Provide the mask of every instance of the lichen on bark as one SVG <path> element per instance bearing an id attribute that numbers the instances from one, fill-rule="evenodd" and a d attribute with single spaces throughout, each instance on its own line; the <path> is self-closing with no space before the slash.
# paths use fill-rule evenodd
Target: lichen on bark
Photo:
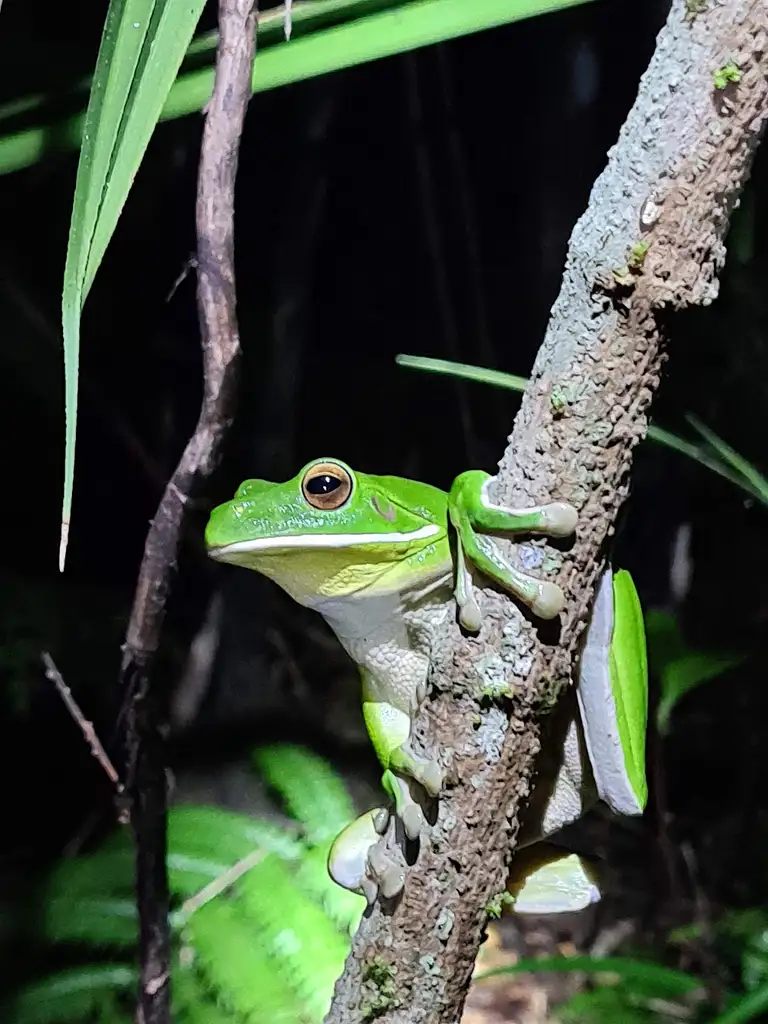
<path id="1" fill-rule="evenodd" d="M 451 1024 L 458 1023 L 492 897 L 505 888 L 507 866 L 539 746 L 539 718 L 570 682 L 571 664 L 617 513 L 627 493 L 632 450 L 645 433 L 648 407 L 659 381 L 668 322 L 676 310 L 713 301 L 725 255 L 724 237 L 768 115 L 768 9 L 763 0 L 722 0 L 691 17 L 686 0 L 675 0 L 630 112 L 571 237 L 562 285 L 498 474 L 496 496 L 518 507 L 553 498 L 575 503 L 581 516 L 573 544 L 557 549 L 540 541 L 508 549 L 512 560 L 558 580 L 568 599 L 559 625 L 539 624 L 490 587 L 480 595 L 485 627 L 478 638 L 462 637 L 452 615 L 447 618 L 435 655 L 432 694 L 419 715 L 415 736 L 428 752 L 439 752 L 448 772 L 448 789 L 440 796 L 438 820 L 409 873 L 402 899 L 391 912 L 376 906 L 358 930 L 326 1024 L 359 1024 L 372 1007 L 363 985 L 371 963 L 391 965 L 391 986 L 376 1018 L 384 1024 Z M 472 695 L 505 681 L 512 695 L 501 708 Z M 739 67 L 739 79 L 716 89 L 712 74 L 729 63 Z"/>

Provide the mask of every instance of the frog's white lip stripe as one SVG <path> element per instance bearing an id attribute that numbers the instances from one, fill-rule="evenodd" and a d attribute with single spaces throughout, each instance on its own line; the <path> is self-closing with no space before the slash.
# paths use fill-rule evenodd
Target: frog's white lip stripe
<path id="1" fill-rule="evenodd" d="M 305 535 L 275 536 L 237 542 L 210 549 L 209 554 L 215 558 L 219 555 L 245 553 L 278 549 L 298 548 L 307 549 L 311 548 L 326 549 L 343 548 L 368 544 L 393 544 L 427 539 L 440 533 L 440 527 L 436 524 L 428 524 L 415 531 L 402 533 L 394 532 L 390 533 Z"/>

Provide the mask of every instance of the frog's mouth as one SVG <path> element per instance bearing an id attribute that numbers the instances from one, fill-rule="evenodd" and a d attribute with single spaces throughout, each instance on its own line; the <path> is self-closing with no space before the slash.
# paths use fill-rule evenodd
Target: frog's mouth
<path id="1" fill-rule="evenodd" d="M 327 550 L 372 545 L 386 546 L 400 544 L 408 544 L 437 536 L 441 531 L 438 524 L 427 524 L 414 531 L 347 534 L 299 534 L 250 539 L 207 549 L 210 558 L 221 561 L 229 561 L 239 556 L 255 553 L 283 553 L 293 550 Z"/>

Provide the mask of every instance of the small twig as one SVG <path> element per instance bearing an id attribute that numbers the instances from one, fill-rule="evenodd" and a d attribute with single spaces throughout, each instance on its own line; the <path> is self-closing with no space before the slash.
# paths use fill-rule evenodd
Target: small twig
<path id="1" fill-rule="evenodd" d="M 165 299 L 167 304 L 171 301 L 180 285 L 186 280 L 191 270 L 197 269 L 197 259 L 195 254 L 191 254 L 185 262 L 181 270 L 175 279 Z"/>
<path id="2" fill-rule="evenodd" d="M 93 722 L 89 722 L 81 710 L 70 689 L 65 682 L 53 659 L 47 651 L 42 651 L 40 657 L 45 667 L 45 677 L 51 681 L 58 691 L 64 705 L 79 727 L 93 755 L 107 774 L 107 777 L 119 794 L 125 789 L 115 768 L 94 729 Z"/>
<path id="3" fill-rule="evenodd" d="M 239 878 L 261 861 L 266 855 L 266 851 L 262 849 L 257 849 L 252 851 L 213 880 L 196 894 L 185 901 L 181 908 L 182 915 L 186 918 L 198 910 L 228 888 L 235 884 Z"/>

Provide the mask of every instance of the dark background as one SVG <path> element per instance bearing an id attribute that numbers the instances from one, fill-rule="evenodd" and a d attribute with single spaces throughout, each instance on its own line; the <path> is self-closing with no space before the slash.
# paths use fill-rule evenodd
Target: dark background
<path id="1" fill-rule="evenodd" d="M 311 457 L 336 455 L 362 470 L 410 475 L 444 487 L 468 465 L 494 470 L 518 405 L 513 394 L 401 369 L 393 361 L 398 352 L 437 356 L 528 374 L 558 289 L 568 238 L 634 97 L 668 8 L 665 2 L 600 1 L 257 96 L 250 105 L 242 147 L 237 197 L 236 246 L 240 328 L 244 353 L 239 414 L 220 469 L 188 520 L 155 682 L 170 699 L 189 676 L 189 648 L 217 591 L 224 606 L 214 670 L 195 721 L 171 734 L 171 754 L 178 781 L 191 772 L 207 786 L 259 738 L 281 736 L 313 743 L 349 773 L 375 779 L 375 766 L 360 731 L 354 674 L 316 621 L 254 575 L 209 565 L 200 544 L 206 513 L 249 475 L 285 480 Z M 0 179 L 0 408 L 3 537 L 0 576 L 0 771 L 4 791 L 2 867 L 7 879 L 85 842 L 110 815 L 110 790 L 38 663 L 41 649 L 50 651 L 108 746 L 115 732 L 119 651 L 148 523 L 197 417 L 201 373 L 193 271 L 173 289 L 194 249 L 194 198 L 202 118 L 195 115 L 158 127 L 84 311 L 75 500 L 66 573 L 56 571 L 63 456 L 60 296 L 77 156 L 52 146 L 40 164 Z M 622 519 L 616 560 L 633 572 L 646 607 L 670 606 L 670 553 L 681 524 L 691 528 L 693 579 L 679 611 L 688 642 L 705 650 L 734 650 L 747 656 L 746 665 L 689 696 L 676 714 L 673 732 L 652 757 L 669 806 L 671 835 L 694 849 L 698 883 L 717 901 L 758 902 L 764 898 L 765 778 L 763 640 L 766 611 L 766 508 L 749 504 L 739 490 L 679 456 L 646 443 L 637 454 L 631 498 Z M 691 437 L 684 413 L 694 412 L 758 467 L 764 462 L 766 430 L 766 152 L 761 153 L 738 220 L 739 237 L 752 243 L 730 257 L 717 304 L 671 321 L 668 370 L 652 413 L 657 423 Z M 5 2 L 0 17 L 0 103 L 41 91 L 66 112 L 74 83 L 94 65 L 106 3 Z M 641 837 L 623 847 L 627 858 L 663 859 L 653 806 Z M 661 869 L 645 896 L 650 914 L 669 896 Z M 246 803 L 235 783 L 226 800 Z M 693 887 L 686 868 L 681 897 Z"/>

